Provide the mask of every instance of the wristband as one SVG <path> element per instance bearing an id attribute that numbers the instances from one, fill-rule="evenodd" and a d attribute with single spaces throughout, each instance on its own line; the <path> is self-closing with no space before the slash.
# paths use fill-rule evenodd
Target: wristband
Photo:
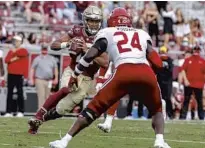
<path id="1" fill-rule="evenodd" d="M 61 45 L 62 50 L 63 48 L 67 48 L 68 42 L 62 42 Z"/>

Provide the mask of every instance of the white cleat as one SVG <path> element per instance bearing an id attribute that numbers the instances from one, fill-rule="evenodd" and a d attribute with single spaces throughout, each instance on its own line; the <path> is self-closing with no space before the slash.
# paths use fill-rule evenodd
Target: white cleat
<path id="1" fill-rule="evenodd" d="M 123 119 L 126 120 L 133 120 L 135 119 L 131 116 L 127 116 Z"/>
<path id="2" fill-rule="evenodd" d="M 7 113 L 2 117 L 13 117 L 13 114 L 9 113 Z"/>
<path id="3" fill-rule="evenodd" d="M 16 116 L 17 117 L 21 118 L 24 117 L 24 114 L 20 112 L 18 112 Z"/>
<path id="4" fill-rule="evenodd" d="M 106 133 L 109 133 L 111 130 L 111 125 L 105 124 L 106 123 L 101 123 L 96 126 L 101 130 Z"/>
<path id="5" fill-rule="evenodd" d="M 67 144 L 61 140 L 57 140 L 49 143 L 50 148 L 66 148 L 67 146 Z"/>
<path id="6" fill-rule="evenodd" d="M 171 148 L 168 144 L 163 141 L 155 140 L 154 148 Z"/>

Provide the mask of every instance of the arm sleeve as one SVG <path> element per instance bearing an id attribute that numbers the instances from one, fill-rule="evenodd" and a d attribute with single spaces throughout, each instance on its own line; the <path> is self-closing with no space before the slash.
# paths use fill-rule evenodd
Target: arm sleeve
<path id="1" fill-rule="evenodd" d="M 88 66 L 94 59 L 99 56 L 104 52 L 105 52 L 105 51 L 107 47 L 107 40 L 103 38 L 98 40 L 97 40 L 91 48 L 92 49 L 89 49 L 86 53 L 81 59 L 77 66 L 76 65 L 75 73 L 74 71 L 75 75 L 78 75 L 84 71 L 85 71 L 86 67 L 88 67 Z M 86 64 L 87 66 L 85 66 Z"/>
<path id="2" fill-rule="evenodd" d="M 39 62 L 39 57 L 36 57 L 33 61 L 32 66 L 30 66 L 34 69 L 36 69 L 37 66 Z"/>
<path id="3" fill-rule="evenodd" d="M 20 57 L 24 57 L 28 56 L 28 51 L 26 49 L 22 48 L 22 49 L 16 51 L 15 54 L 16 56 Z"/>
<path id="4" fill-rule="evenodd" d="M 5 63 L 7 63 L 8 64 L 13 57 L 15 57 L 12 51 L 9 51 L 6 57 L 5 58 Z"/>
<path id="5" fill-rule="evenodd" d="M 97 49 L 101 52 L 102 52 L 102 53 L 106 51 L 108 43 L 106 38 L 102 38 L 98 39 L 94 44 L 93 47 Z"/>
<path id="6" fill-rule="evenodd" d="M 57 68 L 57 62 L 55 58 L 53 56 L 52 58 L 54 66 L 54 68 Z"/>
<path id="7" fill-rule="evenodd" d="M 162 61 L 160 57 L 157 52 L 153 49 L 152 50 L 152 46 L 149 42 L 148 40 L 147 42 L 147 51 L 146 55 L 147 53 L 147 58 L 148 60 L 151 64 L 153 69 L 158 70 L 156 69 L 161 69 L 162 67 Z"/>

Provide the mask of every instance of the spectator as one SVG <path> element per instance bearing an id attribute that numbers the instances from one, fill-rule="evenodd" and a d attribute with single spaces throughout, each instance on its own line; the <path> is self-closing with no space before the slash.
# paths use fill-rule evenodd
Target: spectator
<path id="1" fill-rule="evenodd" d="M 87 7 L 89 6 L 90 2 L 86 1 L 74 1 L 74 2 L 76 6 L 76 10 L 78 14 L 78 18 L 81 22 L 82 20 L 82 14 Z"/>
<path id="2" fill-rule="evenodd" d="M 43 45 L 49 45 L 47 44 L 51 43 L 52 39 L 50 36 L 49 37 L 47 33 L 43 31 L 40 38 L 38 42 L 38 44 Z"/>
<path id="3" fill-rule="evenodd" d="M 133 24 L 133 27 L 136 28 L 142 29 L 146 31 L 147 30 L 145 25 L 145 21 L 144 21 L 143 17 L 139 17 L 137 21 L 135 21 L 137 22 Z"/>
<path id="4" fill-rule="evenodd" d="M 37 37 L 35 33 L 30 33 L 28 37 L 28 42 L 31 44 L 37 44 Z"/>
<path id="5" fill-rule="evenodd" d="M 3 52 L 4 51 L 0 50 L 0 87 L 4 87 L 5 85 L 4 75 L 4 71 L 3 58 Z"/>
<path id="6" fill-rule="evenodd" d="M 3 22 L 4 21 L 0 20 L 0 43 L 4 43 L 5 42 L 7 38 L 7 34 L 5 26 L 4 27 Z"/>
<path id="7" fill-rule="evenodd" d="M 171 100 L 172 89 L 172 85 L 173 77 L 172 79 L 173 65 L 173 61 L 167 54 L 168 50 L 167 47 L 163 46 L 162 46 L 159 51 L 160 57 L 163 63 L 163 68 L 158 74 L 157 72 L 157 77 L 158 81 L 161 91 L 162 95 L 162 99 L 164 99 L 166 103 L 166 111 L 169 118 L 173 118 L 173 112 Z"/>
<path id="8" fill-rule="evenodd" d="M 33 21 L 31 20 L 40 21 L 40 24 L 44 24 L 44 13 L 43 6 L 43 2 L 37 1 L 28 1 L 30 2 L 25 2 L 25 11 L 26 17 L 28 22 L 30 23 Z"/>
<path id="9" fill-rule="evenodd" d="M 52 1 L 45 1 L 43 5 L 45 20 L 46 23 L 49 23 L 49 19 L 50 17 L 57 18 L 56 7 L 56 3 Z"/>
<path id="10" fill-rule="evenodd" d="M 173 23 L 175 22 L 176 18 L 175 19 L 175 14 L 170 4 L 167 4 L 166 9 L 166 11 L 162 10 L 162 15 L 164 19 L 164 33 L 165 35 L 164 40 L 164 44 L 167 48 L 168 47 L 168 43 L 170 39 L 170 38 L 173 34 Z"/>
<path id="11" fill-rule="evenodd" d="M 155 1 L 158 11 L 159 12 L 163 12 L 161 11 L 166 10 L 166 7 L 168 2 L 166 1 Z"/>
<path id="12" fill-rule="evenodd" d="M 14 36 L 13 38 L 13 42 L 14 48 L 10 50 L 9 51 L 5 59 L 5 63 L 7 64 L 8 75 L 7 80 L 8 85 L 7 86 L 8 90 L 7 99 L 7 112 L 5 115 L 5 117 L 11 117 L 13 116 L 12 112 L 15 112 L 16 106 L 17 104 L 18 106 L 18 110 L 17 117 L 23 117 L 24 110 L 24 106 L 23 87 L 23 79 L 24 75 L 25 77 L 27 76 L 26 69 L 27 71 L 28 61 L 28 52 L 26 49 L 22 48 L 21 49 L 22 40 L 21 36 Z M 13 93 L 14 87 L 16 87 L 18 96 L 17 103 L 16 105 L 15 101 L 13 99 Z"/>
<path id="13" fill-rule="evenodd" d="M 200 23 L 199 19 L 196 19 L 192 20 L 192 27 L 191 27 L 193 38 L 194 36 L 194 40 L 197 44 L 201 44 L 200 43 L 204 41 L 202 41 L 203 39 L 203 34 L 204 36 L 203 30 Z"/>
<path id="14" fill-rule="evenodd" d="M 190 27 L 188 23 L 185 22 L 184 17 L 182 13 L 181 9 L 178 8 L 176 11 L 176 24 L 175 22 L 176 26 L 176 30 L 175 32 L 177 45 L 180 46 L 182 41 L 185 36 L 189 36 L 189 35 L 191 31 L 190 32 Z"/>
<path id="15" fill-rule="evenodd" d="M 203 120 L 204 118 L 203 104 L 202 95 L 203 87 L 205 83 L 205 61 L 204 59 L 200 57 L 199 53 L 200 51 L 200 47 L 197 46 L 193 48 L 193 55 L 192 55 L 188 58 L 186 58 L 184 63 L 182 67 L 182 71 L 180 73 L 180 77 L 179 82 L 181 85 L 183 81 L 185 86 L 184 91 L 184 98 L 183 109 L 182 107 L 180 118 L 182 119 L 186 119 L 188 107 L 193 91 L 198 104 L 198 115 L 200 120 Z"/>
<path id="16" fill-rule="evenodd" d="M 37 56 L 34 60 L 32 64 L 32 66 L 30 74 L 30 81 L 31 85 L 33 85 L 35 84 L 37 90 L 38 100 L 38 107 L 40 108 L 43 104 L 50 94 L 51 88 L 52 88 L 52 84 L 55 85 L 57 85 L 58 81 L 58 72 L 57 63 L 54 57 L 48 54 L 48 49 L 43 44 L 41 51 L 41 55 Z"/>
<path id="17" fill-rule="evenodd" d="M 143 15 L 145 20 L 146 22 L 147 20 L 148 26 L 148 30 L 149 34 L 152 38 L 155 37 L 155 46 L 158 47 L 159 43 L 158 45 L 159 41 L 158 36 L 159 34 L 158 19 L 159 14 L 157 10 L 157 8 L 155 4 L 156 3 L 150 3 L 152 2 L 148 3 L 149 4 L 145 5 L 145 10 Z"/>
<path id="18" fill-rule="evenodd" d="M 71 8 L 67 8 L 65 4 L 65 2 L 61 1 L 55 1 L 56 5 L 56 9 L 57 17 L 59 20 L 63 19 L 63 15 L 64 16 L 70 20 L 72 22 L 74 22 L 75 18 L 75 15 L 76 9 Z"/>

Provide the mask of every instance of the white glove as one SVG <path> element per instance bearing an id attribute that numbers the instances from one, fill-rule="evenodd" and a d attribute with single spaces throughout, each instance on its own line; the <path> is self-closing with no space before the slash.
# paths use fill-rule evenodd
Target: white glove
<path id="1" fill-rule="evenodd" d="M 97 83 L 96 86 L 96 90 L 97 92 L 102 88 L 103 84 L 104 83 Z"/>

